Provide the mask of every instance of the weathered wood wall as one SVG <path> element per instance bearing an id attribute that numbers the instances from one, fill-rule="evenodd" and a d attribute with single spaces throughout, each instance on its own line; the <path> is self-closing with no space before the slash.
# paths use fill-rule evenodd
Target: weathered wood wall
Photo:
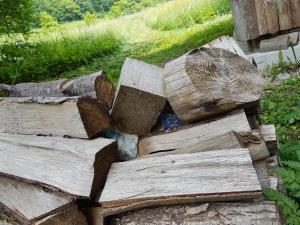
<path id="1" fill-rule="evenodd" d="M 275 34 L 281 31 L 284 31 L 300 27 L 300 0 L 255 0 L 251 1 L 247 0 L 231 0 L 232 6 L 232 11 L 234 20 L 235 28 L 236 38 L 241 41 L 246 41 L 256 39 L 264 35 L 271 34 Z"/>

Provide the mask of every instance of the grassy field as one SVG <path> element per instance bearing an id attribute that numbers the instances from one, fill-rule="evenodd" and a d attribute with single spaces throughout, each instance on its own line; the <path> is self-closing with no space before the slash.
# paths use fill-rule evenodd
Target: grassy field
<path id="1" fill-rule="evenodd" d="M 60 31 L 49 33 L 45 33 L 37 29 L 25 39 L 21 37 L 6 38 L 2 36 L 0 47 L 0 83 L 12 83 L 34 81 L 42 81 L 62 77 L 72 77 L 102 69 L 106 71 L 110 79 L 117 82 L 122 64 L 126 57 L 131 57 L 140 59 L 160 66 L 165 61 L 172 59 L 194 48 L 202 45 L 222 35 L 231 35 L 233 30 L 233 24 L 230 12 L 229 0 L 174 0 L 143 11 L 139 13 L 114 19 L 100 19 L 94 25 L 88 26 L 82 21 L 62 25 Z"/>

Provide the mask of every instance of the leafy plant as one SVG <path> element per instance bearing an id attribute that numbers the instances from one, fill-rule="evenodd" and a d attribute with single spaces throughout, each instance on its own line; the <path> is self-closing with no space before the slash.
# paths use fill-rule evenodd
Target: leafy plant
<path id="1" fill-rule="evenodd" d="M 40 25 L 43 30 L 43 31 L 48 32 L 55 31 L 59 30 L 59 24 L 51 15 L 46 12 L 41 12 L 40 17 Z"/>
<path id="2" fill-rule="evenodd" d="M 84 20 L 87 25 L 90 25 L 95 24 L 97 17 L 95 13 L 93 13 L 87 12 L 84 16 Z"/>

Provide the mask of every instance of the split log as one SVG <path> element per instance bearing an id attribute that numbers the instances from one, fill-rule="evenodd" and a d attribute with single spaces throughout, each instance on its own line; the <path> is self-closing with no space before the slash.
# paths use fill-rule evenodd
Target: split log
<path id="1" fill-rule="evenodd" d="M 126 59 L 122 69 L 121 75 L 116 97 L 112 111 L 112 116 L 115 127 L 122 132 L 133 134 L 143 135 L 149 133 L 151 129 L 156 122 L 166 102 L 164 93 L 162 69 L 158 67 L 133 59 Z"/>
<path id="2" fill-rule="evenodd" d="M 278 154 L 279 151 L 277 138 L 275 126 L 273 125 L 262 125 L 264 126 L 260 126 L 260 130 L 261 134 L 263 137 L 270 152 L 270 153 L 274 154 Z"/>
<path id="3" fill-rule="evenodd" d="M 245 146 L 241 139 L 240 138 L 235 132 L 231 131 L 229 132 L 206 139 L 200 141 L 195 144 L 174 150 L 168 150 L 161 152 L 153 152 L 151 151 L 155 149 L 146 149 L 145 148 L 146 152 L 142 147 L 139 152 L 139 156 L 143 158 L 148 157 L 155 157 L 167 155 L 183 154 L 192 153 L 203 152 L 215 150 L 231 149 L 240 148 L 244 148 Z"/>
<path id="4" fill-rule="evenodd" d="M 269 187 L 271 186 L 270 181 L 268 170 L 266 159 L 260 159 L 262 160 L 258 160 L 253 163 L 258 176 L 258 178 L 262 187 Z"/>
<path id="5" fill-rule="evenodd" d="M 267 0 L 256 0 L 256 8 L 258 21 L 258 25 L 259 27 L 263 26 L 264 25 L 268 27 L 267 28 L 264 32 L 263 28 L 259 28 L 260 32 L 260 35 L 271 34 L 277 33 L 280 30 L 279 25 L 278 13 L 277 12 L 276 6 L 273 1 Z M 262 24 L 261 20 L 262 21 L 267 21 L 262 25 Z M 258 2 L 262 2 L 262 6 L 261 8 L 261 4 L 258 4 Z"/>
<path id="6" fill-rule="evenodd" d="M 232 37 L 223 36 L 219 38 L 218 38 L 215 40 L 203 46 L 203 47 L 210 48 L 219 48 L 227 50 L 244 58 L 248 60 L 249 60 L 245 53 L 243 51 L 235 41 Z"/>
<path id="7" fill-rule="evenodd" d="M 234 19 L 235 33 L 238 41 L 246 41 L 255 39 L 259 37 L 260 35 L 259 31 L 257 18 L 255 1 L 254 0 L 248 1 L 250 0 L 231 0 L 233 19 Z"/>
<path id="8" fill-rule="evenodd" d="M 251 130 L 245 113 L 243 112 L 237 114 L 228 116 L 211 122 L 202 124 L 186 129 L 181 129 L 175 132 L 156 135 L 144 138 L 140 140 L 138 147 L 140 156 L 141 155 L 158 152 L 182 149 L 192 145 L 198 144 L 208 139 L 214 138 L 219 135 L 232 131 L 239 132 L 243 131 L 247 132 Z"/>
<path id="9" fill-rule="evenodd" d="M 183 225 L 181 224 L 190 225 L 198 224 L 205 225 L 217 225 L 221 224 L 240 225 L 281 225 L 280 215 L 274 202 L 262 202 L 260 203 L 218 203 L 206 204 L 184 205 L 171 206 L 146 209 L 130 212 L 126 214 L 115 216 L 112 222 L 113 225 L 123 225 L 127 224 L 138 225 Z"/>
<path id="10" fill-rule="evenodd" d="M 105 74 L 101 71 L 96 73 L 91 74 L 72 79 L 64 79 L 41 83 L 22 83 L 14 85 L 4 85 L 0 84 L 0 91 L 7 93 L 12 97 L 57 97 L 80 96 L 96 96 L 98 100 L 105 104 L 110 108 L 112 105 L 114 99 L 115 91 L 112 82 L 107 79 Z"/>
<path id="11" fill-rule="evenodd" d="M 84 215 L 80 212 L 76 206 L 74 206 L 67 209 L 62 212 L 52 215 L 46 217 L 32 224 L 35 225 L 88 225 L 87 221 Z"/>
<path id="12" fill-rule="evenodd" d="M 164 204 L 172 204 L 211 201 L 226 201 L 246 199 L 254 199 L 261 196 L 261 188 L 248 149 L 234 149 L 230 150 L 225 150 L 205 152 L 190 154 L 171 155 L 130 161 L 121 163 L 114 163 L 111 168 L 103 191 L 98 202 L 105 208 L 123 206 L 134 203 L 143 203 L 147 202 L 146 207 Z"/>
<path id="13" fill-rule="evenodd" d="M 71 139 L 56 137 L 44 137 L 25 135 L 0 134 L 0 173 L 9 175 L 34 184 L 40 184 L 49 188 L 58 188 L 64 192 L 75 196 L 90 197 L 94 198 L 99 192 L 103 188 L 110 165 L 115 161 L 117 145 L 115 140 L 101 138 L 93 140 Z"/>
<path id="14" fill-rule="evenodd" d="M 54 193 L 45 191 L 42 187 L 37 186 L 23 182 L 18 181 L 8 177 L 0 176 L 0 204 L 1 208 L 3 208 L 7 215 L 10 215 L 18 221 L 22 223 L 31 223 L 40 219 L 48 215 L 54 214 L 64 210 L 74 204 L 73 200 L 63 195 L 54 194 Z"/>
<path id="15" fill-rule="evenodd" d="M 60 98 L 0 98 L 0 132 L 7 133 L 29 134 L 61 136 L 67 136 L 81 138 L 88 138 L 93 137 L 110 126 L 110 116 L 107 108 L 104 104 L 89 97 L 62 97 Z"/>
<path id="16" fill-rule="evenodd" d="M 264 86 L 264 79 L 255 66 L 245 59 L 235 54 L 223 49 L 211 48 L 200 48 L 192 51 L 177 59 L 166 64 L 164 71 L 165 90 L 166 96 L 177 116 L 183 121 L 188 122 L 193 121 L 224 112 L 229 111 L 237 107 L 241 106 L 250 108 L 259 107 L 258 103 Z"/>

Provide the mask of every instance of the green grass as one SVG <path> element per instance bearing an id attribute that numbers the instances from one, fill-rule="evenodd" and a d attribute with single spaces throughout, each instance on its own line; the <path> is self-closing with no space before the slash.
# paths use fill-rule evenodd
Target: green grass
<path id="1" fill-rule="evenodd" d="M 300 79 L 299 75 L 291 78 L 287 81 L 282 84 L 278 85 L 268 85 L 265 89 L 265 93 L 262 102 L 263 114 L 261 118 L 264 124 L 275 124 L 280 144 L 281 144 L 281 151 L 280 151 L 282 160 L 297 160 L 296 151 L 300 149 L 300 83 Z"/>
<path id="2" fill-rule="evenodd" d="M 36 30 L 26 39 L 19 36 L 4 38 L 0 38 L 0 82 L 7 83 L 50 80 L 55 78 L 76 76 L 102 69 L 106 71 L 110 79 L 116 83 L 119 77 L 120 70 L 126 57 L 137 58 L 153 64 L 160 65 L 165 61 L 175 58 L 194 48 L 202 45 L 222 35 L 231 35 L 233 30 L 233 22 L 230 14 L 222 15 L 225 7 L 222 3 L 230 0 L 215 0 L 209 1 L 209 6 L 203 7 L 207 0 L 174 0 L 143 11 L 139 13 L 114 19 L 98 19 L 95 25 L 87 26 L 81 21 L 62 25 L 60 31 L 49 33 L 44 33 L 40 30 Z M 151 24 L 160 17 L 164 17 L 167 10 L 173 11 L 173 17 L 168 19 L 170 23 L 175 17 L 178 25 L 166 30 Z M 198 13 L 202 19 L 192 23 L 186 23 L 185 18 L 191 15 L 195 15 Z M 181 10 L 185 2 L 194 6 Z M 207 9 L 210 13 L 207 18 L 204 14 Z M 213 11 L 209 11 L 207 7 L 213 7 Z M 198 3 L 203 1 L 202 5 Z"/>

